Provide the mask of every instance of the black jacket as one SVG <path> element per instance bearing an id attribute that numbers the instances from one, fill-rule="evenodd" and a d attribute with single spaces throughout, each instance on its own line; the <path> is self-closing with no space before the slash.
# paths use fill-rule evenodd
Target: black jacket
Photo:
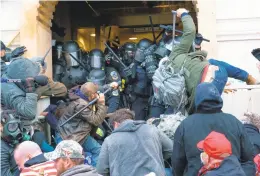
<path id="1" fill-rule="evenodd" d="M 244 124 L 244 126 L 249 137 L 249 139 L 254 146 L 254 154 L 256 155 L 260 153 L 260 136 L 259 129 L 253 125 L 249 124 Z"/>
<path id="2" fill-rule="evenodd" d="M 255 167 L 253 163 L 253 146 L 250 142 L 246 132 L 241 122 L 237 118 L 232 115 L 221 112 L 221 109 L 223 105 L 223 102 L 216 88 L 213 84 L 207 83 L 203 83 L 198 86 L 196 91 L 195 100 L 195 105 L 197 113 L 191 115 L 184 120 L 177 129 L 175 133 L 174 140 L 174 145 L 172 159 L 172 163 L 175 176 L 180 176 L 184 175 L 190 176 L 197 175 L 199 170 L 202 166 L 200 156 L 201 151 L 197 147 L 197 143 L 205 138 L 211 131 L 215 131 L 224 134 L 228 138 L 232 145 L 232 150 L 233 154 L 238 158 L 241 163 L 246 175 L 251 176 L 255 174 Z"/>

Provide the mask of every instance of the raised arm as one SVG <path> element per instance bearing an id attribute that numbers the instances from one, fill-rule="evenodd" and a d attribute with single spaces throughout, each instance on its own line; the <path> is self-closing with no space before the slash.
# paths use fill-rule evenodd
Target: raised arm
<path id="1" fill-rule="evenodd" d="M 196 28 L 192 18 L 188 13 L 189 12 L 185 9 L 181 8 L 177 10 L 177 17 L 181 18 L 181 20 L 183 24 L 183 34 L 181 39 L 180 44 L 178 44 L 174 47 L 173 48 L 170 58 L 174 58 L 178 55 L 187 53 L 189 52 L 195 38 L 196 30 Z M 174 57 L 171 57 L 172 56 Z"/>

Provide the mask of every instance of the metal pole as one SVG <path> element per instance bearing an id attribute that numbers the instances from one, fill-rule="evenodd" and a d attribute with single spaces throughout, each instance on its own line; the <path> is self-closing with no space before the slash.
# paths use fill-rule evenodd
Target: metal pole
<path id="1" fill-rule="evenodd" d="M 176 18 L 177 12 L 173 10 L 172 9 L 173 17 L 173 29 L 172 33 L 173 39 L 173 46 L 175 43 L 175 30 Z"/>

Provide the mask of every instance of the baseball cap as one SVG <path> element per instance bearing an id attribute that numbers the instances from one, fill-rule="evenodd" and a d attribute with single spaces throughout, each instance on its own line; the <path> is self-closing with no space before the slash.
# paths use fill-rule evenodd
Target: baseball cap
<path id="1" fill-rule="evenodd" d="M 232 149 L 230 141 L 222 134 L 214 131 L 212 131 L 204 140 L 200 141 L 197 145 L 198 148 L 202 150 L 206 153 L 209 155 L 207 156 L 217 159 L 222 159 L 232 154 Z"/>
<path id="2" fill-rule="evenodd" d="M 63 140 L 58 144 L 53 152 L 45 153 L 44 155 L 47 160 L 55 160 L 59 158 L 64 158 L 79 159 L 83 159 L 85 158 L 83 154 L 83 149 L 80 144 L 75 141 L 71 140 Z"/>

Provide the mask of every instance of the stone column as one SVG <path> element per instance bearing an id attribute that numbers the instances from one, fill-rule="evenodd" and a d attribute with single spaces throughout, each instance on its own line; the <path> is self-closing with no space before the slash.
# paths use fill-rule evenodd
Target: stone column
<path id="1" fill-rule="evenodd" d="M 20 41 L 21 45 L 27 46 L 27 51 L 25 55 L 28 59 L 35 56 L 39 56 L 43 57 L 52 45 L 52 34 L 50 28 L 51 24 L 51 20 L 53 17 L 53 13 L 55 9 L 55 2 L 41 2 L 38 0 L 30 0 L 26 1 L 22 1 L 23 11 L 23 22 L 20 31 Z M 46 75 L 52 78 L 52 49 L 47 56 L 45 60 L 47 63 L 47 68 Z"/>
<path id="2" fill-rule="evenodd" d="M 197 7 L 198 11 L 197 15 L 198 21 L 198 32 L 202 34 L 205 38 L 210 39 L 210 42 L 203 42 L 202 45 L 202 49 L 206 50 L 208 53 L 208 58 L 217 58 L 218 54 L 217 39 L 217 35 L 216 12 L 216 0 L 209 0 L 211 1 L 205 0 L 197 0 Z"/>

